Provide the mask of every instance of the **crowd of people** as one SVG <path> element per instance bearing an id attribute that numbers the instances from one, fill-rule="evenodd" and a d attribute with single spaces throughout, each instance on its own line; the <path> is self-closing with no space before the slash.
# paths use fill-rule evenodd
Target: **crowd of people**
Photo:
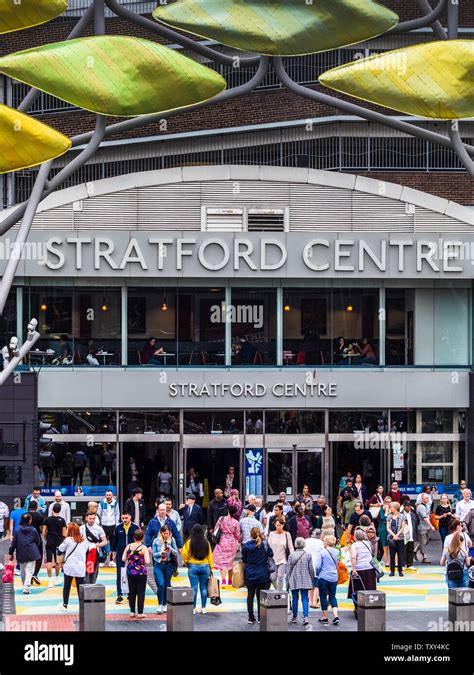
<path id="1" fill-rule="evenodd" d="M 357 617 L 357 591 L 376 590 L 378 581 L 384 574 L 404 576 L 405 570 L 415 570 L 414 563 L 429 564 L 427 547 L 431 532 L 438 532 L 441 546 L 440 564 L 445 566 L 448 588 L 467 587 L 471 581 L 469 574 L 474 532 L 474 501 L 464 480 L 451 501 L 444 493 L 435 506 L 432 487 L 426 486 L 413 504 L 394 480 L 387 494 L 382 484 L 369 496 L 361 475 L 348 473 L 341 479 L 335 509 L 328 505 L 323 494 L 313 498 L 309 485 L 304 485 L 294 501 L 289 503 L 283 491 L 275 503 L 265 504 L 253 494 L 243 503 L 236 488 L 216 489 L 206 511 L 199 506 L 194 492 L 188 492 L 184 503 L 175 509 L 170 495 L 157 498 L 155 514 L 147 524 L 142 487 L 136 486 L 122 510 L 110 489 L 99 502 L 89 502 L 82 524 L 73 522 L 69 505 L 58 490 L 48 507 L 38 487 L 10 513 L 5 504 L 0 501 L 0 528 L 5 528 L 8 520 L 11 540 L 9 554 L 21 577 L 24 594 L 29 594 L 32 585 L 41 585 L 40 575 L 44 561 L 49 587 L 63 585 L 62 609 L 67 610 L 73 581 L 78 591 L 82 583 L 96 583 L 102 565 L 114 567 L 116 571 L 116 604 L 123 604 L 127 595 L 131 618 L 143 619 L 148 574 L 154 575 L 158 614 L 167 612 L 166 590 L 177 575 L 180 562 L 186 567 L 190 585 L 194 590 L 194 612 L 206 614 L 210 579 L 218 578 L 222 587 L 247 587 L 248 623 L 260 621 L 260 592 L 270 588 L 289 591 L 291 622 L 296 624 L 301 601 L 303 625 L 309 622 L 309 608 L 321 608 L 320 624 L 329 625 L 329 606 L 332 611 L 332 624 L 339 624 L 337 586 L 348 581 L 347 597 L 352 600 Z"/>

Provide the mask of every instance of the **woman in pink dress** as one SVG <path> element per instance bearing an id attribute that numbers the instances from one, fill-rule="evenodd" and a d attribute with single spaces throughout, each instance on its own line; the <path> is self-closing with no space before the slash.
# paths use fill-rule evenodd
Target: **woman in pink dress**
<path id="1" fill-rule="evenodd" d="M 220 539 L 213 552 L 214 568 L 221 571 L 221 583 L 222 587 L 227 585 L 232 586 L 233 565 L 235 557 L 241 537 L 239 521 L 234 518 L 237 511 L 236 506 L 230 505 L 228 509 L 227 515 L 221 517 L 218 522 L 221 534 Z"/>
<path id="2" fill-rule="evenodd" d="M 233 518 L 239 521 L 242 511 L 242 503 L 239 497 L 239 489 L 232 489 L 230 492 L 230 496 L 227 500 L 227 506 L 236 506 L 236 512 Z"/>

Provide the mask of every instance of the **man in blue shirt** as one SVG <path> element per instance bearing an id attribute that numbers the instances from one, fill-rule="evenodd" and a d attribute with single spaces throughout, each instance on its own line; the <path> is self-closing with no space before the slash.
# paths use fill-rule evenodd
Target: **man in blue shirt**
<path id="1" fill-rule="evenodd" d="M 15 535 L 20 523 L 21 517 L 23 514 L 27 513 L 27 509 L 25 507 L 25 501 L 22 497 L 20 500 L 20 504 L 19 508 L 12 510 L 10 514 L 10 521 L 9 526 L 11 540 L 14 536 Z"/>
<path id="2" fill-rule="evenodd" d="M 44 499 L 41 495 L 41 487 L 34 487 L 32 493 L 27 496 L 25 502 L 25 509 L 29 510 L 30 501 L 36 501 L 37 505 L 37 509 L 39 513 L 46 514 L 47 507 L 46 509 L 46 503 Z"/>
<path id="3" fill-rule="evenodd" d="M 160 529 L 163 525 L 167 525 L 176 543 L 177 548 L 181 552 L 183 545 L 183 541 L 173 520 L 167 515 L 165 502 L 158 505 L 155 517 L 149 522 L 146 533 L 146 547 L 151 548 L 154 540 L 158 535 Z"/>

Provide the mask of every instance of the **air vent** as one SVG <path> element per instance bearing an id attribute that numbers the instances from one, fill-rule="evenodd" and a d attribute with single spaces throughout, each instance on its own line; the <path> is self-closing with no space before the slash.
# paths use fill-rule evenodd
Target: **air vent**
<path id="1" fill-rule="evenodd" d="M 283 232 L 285 229 L 285 211 L 282 209 L 249 209 L 248 214 L 248 232 Z"/>
<path id="2" fill-rule="evenodd" d="M 205 215 L 205 223 L 204 230 L 217 232 L 239 232 L 243 231 L 243 209 L 235 208 L 207 208 Z"/>

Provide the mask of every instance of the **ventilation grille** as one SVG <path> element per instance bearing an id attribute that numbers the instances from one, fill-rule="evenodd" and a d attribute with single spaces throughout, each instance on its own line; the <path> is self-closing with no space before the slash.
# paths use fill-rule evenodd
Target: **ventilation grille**
<path id="1" fill-rule="evenodd" d="M 213 208 L 206 208 L 205 226 L 203 229 L 208 231 L 221 232 L 242 232 L 244 228 L 244 220 L 243 209 L 231 208 L 227 209 Z"/>
<path id="2" fill-rule="evenodd" d="M 247 228 L 249 232 L 283 232 L 285 229 L 285 212 L 281 209 L 249 209 L 248 213 Z"/>

